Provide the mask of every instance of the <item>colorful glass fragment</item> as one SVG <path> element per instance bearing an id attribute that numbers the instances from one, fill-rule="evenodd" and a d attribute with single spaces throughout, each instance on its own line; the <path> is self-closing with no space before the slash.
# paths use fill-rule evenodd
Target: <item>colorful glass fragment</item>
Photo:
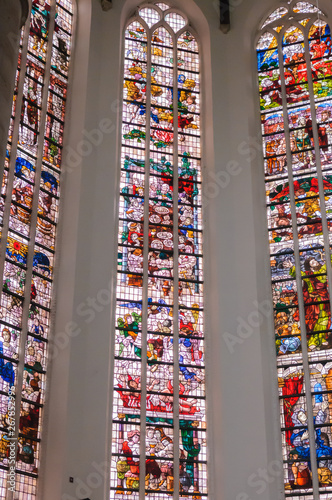
<path id="1" fill-rule="evenodd" d="M 0 499 L 6 499 L 8 491 L 14 487 L 16 497 L 25 500 L 36 499 L 40 461 L 40 450 L 43 438 L 42 427 L 45 399 L 50 321 L 52 304 L 53 272 L 56 230 L 58 218 L 61 158 L 73 21 L 73 8 L 71 0 L 59 0 L 55 2 L 33 0 L 30 18 L 22 31 L 6 157 L 0 204 L 1 222 L 1 243 L 6 249 L 5 261 L 0 264 L 0 274 L 2 278 L 2 291 L 0 301 L 0 374 L 1 462 Z M 13 438 L 17 440 L 15 476 L 9 475 L 9 444 Z M 45 62 L 50 58 L 52 63 L 50 69 Z"/>
<path id="2" fill-rule="evenodd" d="M 332 347 L 331 324 L 331 290 L 330 285 L 331 267 L 332 135 L 330 131 L 331 111 L 331 33 L 323 14 L 313 5 L 306 2 L 288 1 L 288 8 L 282 7 L 267 19 L 265 26 L 281 17 L 284 27 L 273 35 L 269 32 L 262 33 L 257 45 L 258 72 L 261 109 L 261 125 L 263 144 L 268 224 L 279 394 L 285 495 L 290 498 L 317 498 L 315 492 L 320 491 L 320 498 L 329 498 L 331 491 L 331 478 L 330 461 L 332 457 L 331 396 L 331 351 Z M 294 12 L 299 23 L 294 22 Z"/>
<path id="3" fill-rule="evenodd" d="M 177 13 L 167 13 L 168 5 L 155 2 L 165 14 L 161 25 L 154 29 L 153 22 L 158 22 L 153 5 L 137 11 L 151 29 L 147 29 L 136 19 L 129 24 L 125 32 L 125 51 L 123 93 L 121 172 L 119 205 L 118 270 L 116 301 L 112 450 L 110 499 L 122 498 L 125 493 L 138 500 L 140 491 L 150 500 L 169 498 L 177 489 L 180 497 L 207 498 L 207 464 L 204 348 L 202 224 L 200 118 L 200 61 L 197 43 L 189 29 L 173 35 L 186 26 L 186 20 Z M 179 484 L 174 483 L 175 466 L 179 471 Z M 145 482 L 140 485 L 140 472 L 143 466 Z M 177 407 L 181 419 L 174 417 Z"/>

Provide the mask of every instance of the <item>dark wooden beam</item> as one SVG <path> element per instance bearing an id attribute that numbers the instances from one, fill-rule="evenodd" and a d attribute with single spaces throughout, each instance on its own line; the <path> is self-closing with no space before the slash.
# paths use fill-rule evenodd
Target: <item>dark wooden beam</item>
<path id="1" fill-rule="evenodd" d="M 229 31 L 230 27 L 230 9 L 229 0 L 220 0 L 220 27 L 223 32 L 226 33 Z"/>

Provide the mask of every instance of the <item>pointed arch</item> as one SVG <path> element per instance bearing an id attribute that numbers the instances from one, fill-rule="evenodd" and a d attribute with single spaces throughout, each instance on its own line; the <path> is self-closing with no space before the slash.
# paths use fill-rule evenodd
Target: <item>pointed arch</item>
<path id="1" fill-rule="evenodd" d="M 184 15 L 164 2 L 141 4 L 133 18 L 129 20 L 125 31 L 122 124 L 122 141 L 119 219 L 118 269 L 116 306 L 111 482 L 110 498 L 119 498 L 125 493 L 150 498 L 172 496 L 207 497 L 207 468 L 205 396 L 202 222 L 200 88 L 200 60 L 197 38 Z"/>
<path id="2" fill-rule="evenodd" d="M 329 488 L 324 472 L 330 477 L 328 461 L 332 455 L 332 426 L 331 387 L 325 368 L 331 356 L 332 341 L 331 332 L 331 245 L 332 241 L 330 207 L 332 199 L 332 124 L 331 115 L 332 79 L 331 34 L 324 13 L 311 3 L 292 0 L 276 9 L 262 24 L 256 48 L 257 53 L 268 225 L 271 261 L 272 290 L 275 322 L 275 328 L 285 491 L 288 498 L 308 495 L 315 499 L 326 498 Z"/>
<path id="3" fill-rule="evenodd" d="M 53 291 L 57 226 L 58 221 L 61 178 L 62 149 L 74 20 L 74 3 L 70 0 L 33 0 L 29 17 L 21 33 L 19 54 L 0 203 L 1 227 L 0 270 L 0 419 L 1 448 L 0 457 L 0 500 L 12 499 L 12 491 L 19 498 L 32 500 L 37 497 L 39 473 L 43 441 L 43 419 L 47 382 L 47 371 L 52 324 Z"/>

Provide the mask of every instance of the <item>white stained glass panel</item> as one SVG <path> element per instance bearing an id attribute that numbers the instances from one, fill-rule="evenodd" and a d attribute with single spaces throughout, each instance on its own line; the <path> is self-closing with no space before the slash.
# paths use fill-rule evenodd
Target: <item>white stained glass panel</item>
<path id="1" fill-rule="evenodd" d="M 151 27 L 155 24 L 160 20 L 160 16 L 158 12 L 154 9 L 150 8 L 144 8 L 139 10 L 140 17 L 146 22 L 149 27 Z"/>
<path id="2" fill-rule="evenodd" d="M 281 8 L 276 9 L 267 19 L 262 26 L 262 28 L 263 28 L 269 24 L 281 18 L 287 14 L 288 10 L 288 9 L 284 7 L 279 7 Z"/>
<path id="3" fill-rule="evenodd" d="M 170 13 L 165 15 L 165 20 L 171 27 L 175 33 L 179 31 L 181 29 L 186 25 L 186 21 L 185 18 L 180 15 L 176 13 Z"/>
<path id="4" fill-rule="evenodd" d="M 164 11 L 170 8 L 169 7 L 167 4 L 160 2 L 159 2 L 154 5 L 156 5 L 162 10 Z"/>
<path id="5" fill-rule="evenodd" d="M 293 7 L 293 11 L 297 13 L 315 13 L 319 12 L 322 14 L 320 10 L 315 6 L 310 3 L 306 2 L 299 2 Z"/>

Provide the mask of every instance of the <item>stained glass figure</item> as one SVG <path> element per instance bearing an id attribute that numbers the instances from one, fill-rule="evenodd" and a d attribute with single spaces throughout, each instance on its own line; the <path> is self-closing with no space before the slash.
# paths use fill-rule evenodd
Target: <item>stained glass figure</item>
<path id="1" fill-rule="evenodd" d="M 62 146 L 73 23 L 73 6 L 71 0 L 33 0 L 30 18 L 22 30 L 4 173 L 3 177 L 0 208 L 1 216 L 1 242 L 5 251 L 5 260 L 0 262 L 0 275 L 2 279 L 2 291 L 0 301 L 0 411 L 1 425 L 0 458 L 0 499 L 6 500 L 15 490 L 14 499 L 31 500 L 36 499 L 40 464 L 40 450 L 43 443 L 42 425 L 45 400 L 50 322 L 52 307 L 53 274 L 56 230 L 58 219 Z M 18 443 L 13 455 L 16 462 L 14 474 L 9 472 L 10 442 Z"/>
<path id="2" fill-rule="evenodd" d="M 147 499 L 164 500 L 178 493 L 180 498 L 207 498 L 207 463 L 206 428 L 203 276 L 200 120 L 200 61 L 197 42 L 184 17 L 168 10 L 168 4 L 156 2 L 137 11 L 137 16 L 129 22 L 125 31 L 125 49 L 123 93 L 121 173 L 120 187 L 115 338 L 112 449 L 110 498 L 115 499 L 129 493 L 134 500 L 143 494 Z"/>
<path id="3" fill-rule="evenodd" d="M 265 21 L 257 46 L 257 55 L 265 177 L 275 331 L 284 471 L 284 485 L 287 498 L 329 499 L 331 494 L 332 460 L 331 359 L 332 346 L 331 323 L 331 254 L 332 232 L 331 209 L 332 179 L 331 89 L 331 34 L 325 16 L 316 6 L 306 2 L 289 1 L 287 7 L 280 7 Z M 281 20 L 283 25 L 280 29 L 274 30 Z"/>

